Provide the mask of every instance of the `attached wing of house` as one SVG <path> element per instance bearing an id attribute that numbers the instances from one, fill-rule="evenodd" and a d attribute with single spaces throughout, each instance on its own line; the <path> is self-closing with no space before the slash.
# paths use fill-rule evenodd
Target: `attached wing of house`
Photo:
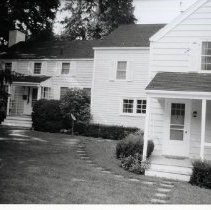
<path id="1" fill-rule="evenodd" d="M 151 169 L 146 173 L 149 175 L 163 176 L 169 178 L 173 178 L 185 180 L 189 180 L 192 166 L 191 161 L 196 159 L 207 160 L 211 160 L 211 133 L 210 129 L 211 123 L 211 73 L 211 0 L 200 0 L 194 4 L 171 23 L 162 29 L 156 34 L 151 37 L 150 54 L 151 52 L 150 63 L 150 81 L 146 89 L 147 98 L 148 104 L 146 113 L 144 155 L 146 155 L 147 141 L 151 138 L 155 143 L 155 150 L 152 159 Z"/>

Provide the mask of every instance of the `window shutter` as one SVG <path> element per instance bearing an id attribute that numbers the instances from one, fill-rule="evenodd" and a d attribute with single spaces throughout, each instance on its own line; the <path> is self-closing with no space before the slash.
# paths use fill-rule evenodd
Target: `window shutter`
<path id="1" fill-rule="evenodd" d="M 60 76 L 61 75 L 62 67 L 62 62 L 57 61 L 57 69 L 56 73 L 57 71 L 56 76 Z"/>
<path id="2" fill-rule="evenodd" d="M 12 63 L 12 71 L 16 71 L 17 73 L 17 62 L 15 61 L 13 62 Z"/>
<path id="3" fill-rule="evenodd" d="M 111 64 L 109 72 L 109 81 L 114 81 L 116 77 L 117 67 L 117 62 L 115 61 L 114 60 Z"/>
<path id="4" fill-rule="evenodd" d="M 31 62 L 31 60 L 28 64 L 28 71 L 30 74 L 34 74 L 34 62 Z"/>
<path id="5" fill-rule="evenodd" d="M 129 62 L 127 62 L 127 70 L 126 71 L 127 81 L 133 81 L 133 62 L 131 61 Z"/>
<path id="6" fill-rule="evenodd" d="M 41 74 L 46 75 L 47 73 L 47 62 L 46 61 L 42 62 L 41 73 Z"/>
<path id="7" fill-rule="evenodd" d="M 190 58 L 189 62 L 190 66 L 190 71 L 199 71 L 201 69 L 200 64 L 201 66 L 200 62 L 201 58 L 200 60 L 201 50 L 201 43 L 197 42 L 199 41 L 195 41 L 191 43 L 190 46 L 190 52 L 189 57 L 190 55 L 189 60 Z"/>
<path id="8" fill-rule="evenodd" d="M 77 61 L 72 61 L 70 64 L 70 74 L 72 77 L 76 77 L 77 69 Z"/>

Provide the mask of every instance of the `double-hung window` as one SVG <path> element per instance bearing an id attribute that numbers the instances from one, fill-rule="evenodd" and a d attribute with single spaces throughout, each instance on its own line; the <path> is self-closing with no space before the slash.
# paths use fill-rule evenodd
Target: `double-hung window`
<path id="1" fill-rule="evenodd" d="M 69 88 L 67 87 L 60 87 L 60 99 L 64 97 Z"/>
<path id="2" fill-rule="evenodd" d="M 34 74 L 41 74 L 42 63 L 34 63 Z"/>
<path id="3" fill-rule="evenodd" d="M 204 71 L 210 71 L 211 69 L 211 42 L 202 42 L 202 48 L 201 63 L 201 70 Z"/>
<path id="4" fill-rule="evenodd" d="M 70 68 L 70 63 L 62 63 L 62 69 L 61 74 L 69 74 Z"/>
<path id="5" fill-rule="evenodd" d="M 146 114 L 146 108 L 147 102 L 146 100 L 138 99 L 123 99 L 123 103 L 122 112 L 124 114 L 133 114 L 135 115 Z"/>
<path id="6" fill-rule="evenodd" d="M 41 98 L 44 99 L 51 99 L 52 98 L 51 95 L 51 88 L 47 87 L 42 87 L 41 90 Z"/>
<path id="7" fill-rule="evenodd" d="M 12 71 L 12 63 L 5 63 L 5 70 L 10 71 Z"/>
<path id="8" fill-rule="evenodd" d="M 127 61 L 119 61 L 117 62 L 117 66 L 116 79 L 119 80 L 126 80 L 126 76 L 127 66 Z"/>

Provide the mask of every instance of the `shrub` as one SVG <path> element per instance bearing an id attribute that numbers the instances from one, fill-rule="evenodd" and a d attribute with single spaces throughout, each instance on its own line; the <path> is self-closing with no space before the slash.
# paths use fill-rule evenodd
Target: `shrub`
<path id="1" fill-rule="evenodd" d="M 72 128 L 72 121 L 71 114 L 73 114 L 76 118 L 77 122 L 89 122 L 90 118 L 91 120 L 90 107 L 90 96 L 87 92 L 87 91 L 82 89 L 72 88 L 73 89 L 69 89 L 61 100 L 60 107 L 61 111 L 64 121 L 64 127 L 67 128 Z"/>
<path id="2" fill-rule="evenodd" d="M 78 134 L 81 135 L 92 137 L 100 137 L 105 139 L 120 140 L 121 140 L 127 136 L 128 134 L 137 132 L 140 130 L 137 128 L 128 127 L 118 126 L 112 126 L 96 124 L 77 123 L 76 123 L 74 131 Z"/>
<path id="3" fill-rule="evenodd" d="M 195 161 L 193 164 L 193 171 L 190 179 L 190 183 L 193 185 L 194 185 L 211 189 L 211 164 L 200 161 Z"/>
<path id="4" fill-rule="evenodd" d="M 129 134 L 126 138 L 117 144 L 116 149 L 116 157 L 119 158 L 133 156 L 136 154 L 138 154 L 142 155 L 143 151 L 143 143 L 144 145 L 143 135 L 137 134 Z M 148 141 L 147 154 L 147 158 L 149 158 L 154 149 L 154 144 L 152 140 Z"/>
<path id="5" fill-rule="evenodd" d="M 63 124 L 63 120 L 61 112 L 60 107 L 59 108 L 60 102 L 57 100 L 46 100 L 42 99 L 38 101 L 34 104 L 32 115 L 33 127 L 35 130 L 52 132 L 56 132 L 60 131 L 61 128 L 62 130 Z"/>
<path id="6" fill-rule="evenodd" d="M 0 125 L 2 121 L 6 118 L 7 106 L 7 102 L 8 94 L 4 89 L 0 89 Z"/>
<path id="7" fill-rule="evenodd" d="M 141 155 L 137 153 L 133 156 L 131 155 L 127 157 L 121 159 L 121 167 L 124 168 L 124 169 L 137 174 L 144 174 L 145 170 L 145 169 L 142 165 L 142 155 Z"/>

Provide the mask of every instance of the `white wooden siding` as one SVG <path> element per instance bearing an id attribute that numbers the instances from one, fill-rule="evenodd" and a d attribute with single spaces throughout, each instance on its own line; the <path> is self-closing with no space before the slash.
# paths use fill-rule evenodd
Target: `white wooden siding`
<path id="1" fill-rule="evenodd" d="M 55 99 L 59 99 L 60 97 L 60 87 L 64 87 L 75 88 L 73 87 L 82 88 L 91 88 L 92 84 L 93 65 L 93 61 L 92 59 L 88 59 L 72 60 L 74 59 L 66 60 L 55 60 L 51 59 L 53 60 L 4 60 L 4 62 L 12 62 L 13 68 L 16 72 L 27 75 L 33 75 L 34 69 L 34 62 L 42 62 L 42 66 L 41 75 L 51 76 L 52 92 L 52 98 Z M 62 62 L 70 62 L 70 74 L 68 75 L 63 75 L 61 74 Z"/>
<path id="2" fill-rule="evenodd" d="M 122 114 L 122 109 L 121 105 L 123 99 L 131 98 L 132 99 L 146 99 L 145 91 L 144 90 L 147 84 L 149 77 L 148 78 L 149 66 L 149 50 L 133 49 L 124 49 L 119 50 L 95 50 L 95 58 L 93 83 L 92 92 L 92 109 L 93 121 L 96 123 L 111 125 L 120 125 L 134 127 L 138 127 L 144 130 L 145 115 L 136 116 L 132 115 L 130 116 Z M 124 81 L 116 80 L 116 65 L 117 61 L 128 61 L 128 66 L 127 71 L 128 79 Z"/>
<path id="3" fill-rule="evenodd" d="M 199 44 L 198 48 L 192 49 L 190 45 L 194 42 L 200 42 L 204 39 L 211 38 L 211 6 L 210 8 L 211 0 L 209 2 L 203 5 L 199 8 L 192 14 L 175 27 L 170 31 L 163 37 L 158 41 L 151 43 L 151 68 L 150 66 L 151 72 L 151 78 L 159 71 L 187 72 L 194 71 L 200 71 L 200 53 L 201 49 Z M 191 57 L 195 55 L 193 51 L 198 51 L 198 59 L 194 57 L 195 62 L 197 59 L 198 64 L 194 63 L 191 66 Z M 197 65 L 197 68 L 193 67 Z"/>
<path id="4" fill-rule="evenodd" d="M 155 42 L 151 42 L 150 51 L 150 81 L 157 72 L 200 72 L 200 58 L 201 46 L 200 44 L 203 39 L 207 39 L 211 40 L 211 0 L 209 2 L 203 5 L 170 31 L 163 37 L 159 40 Z M 155 148 L 156 154 L 162 154 L 162 138 L 164 140 L 166 128 L 162 129 L 164 123 L 167 116 L 163 112 L 164 108 L 164 104 L 157 100 L 154 100 L 151 111 L 150 130 L 151 135 L 155 142 Z M 190 157 L 199 159 L 200 150 L 201 116 L 201 100 L 192 100 L 192 112 L 197 110 L 198 116 L 197 118 L 191 118 L 190 153 Z M 209 108 L 211 106 L 211 102 L 208 102 L 208 107 L 206 131 L 206 141 L 211 143 L 211 132 L 210 128 L 211 124 L 211 112 Z M 205 155 L 206 159 L 211 159 L 211 148 L 205 148 Z M 161 106 L 161 110 L 157 108 Z"/>

